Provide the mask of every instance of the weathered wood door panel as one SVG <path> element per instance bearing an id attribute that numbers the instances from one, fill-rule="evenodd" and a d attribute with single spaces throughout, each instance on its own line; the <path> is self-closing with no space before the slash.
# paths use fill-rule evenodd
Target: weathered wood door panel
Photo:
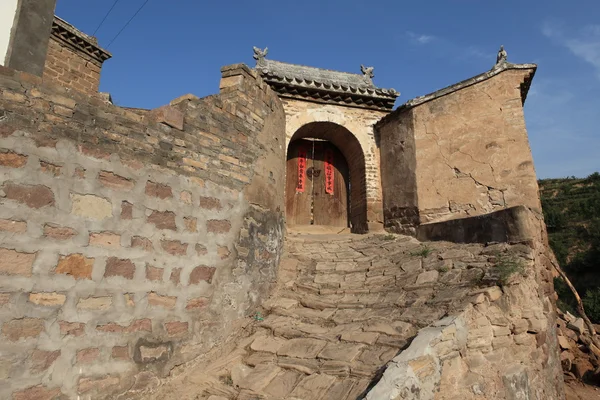
<path id="1" fill-rule="evenodd" d="M 329 142 L 316 140 L 296 140 L 290 144 L 288 151 L 287 170 L 286 198 L 287 219 L 289 225 L 322 225 L 348 227 L 349 193 L 349 172 L 347 163 L 341 152 Z"/>

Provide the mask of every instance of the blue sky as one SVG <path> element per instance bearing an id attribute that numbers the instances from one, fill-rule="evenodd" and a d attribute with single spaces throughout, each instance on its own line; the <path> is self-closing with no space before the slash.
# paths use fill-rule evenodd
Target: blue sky
<path id="1" fill-rule="evenodd" d="M 110 92 L 118 105 L 153 108 L 167 103 L 174 98 L 189 92 L 201 97 L 218 92 L 221 65 L 243 62 L 253 67 L 252 46 L 269 47 L 268 57 L 277 60 L 358 73 L 361 64 L 375 66 L 375 82 L 378 86 L 395 89 L 401 92 L 398 104 L 486 71 L 493 66 L 499 44 L 505 44 L 511 63 L 535 63 L 539 66 L 525 107 L 526 119 L 537 173 L 540 178 L 552 177 L 585 176 L 600 169 L 600 0 L 549 0 L 492 2 L 483 0 L 439 0 L 419 1 L 381 0 L 290 0 L 252 1 L 150 0 L 144 8 L 108 49 L 114 55 L 103 67 L 101 91 Z M 115 0 L 58 0 L 56 14 L 88 34 L 93 33 Z M 97 33 L 100 45 L 106 46 L 145 0 L 120 0 Z"/>

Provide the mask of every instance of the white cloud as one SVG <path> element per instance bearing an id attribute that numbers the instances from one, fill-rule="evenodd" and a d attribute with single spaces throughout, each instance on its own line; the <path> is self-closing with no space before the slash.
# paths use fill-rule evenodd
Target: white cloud
<path id="1" fill-rule="evenodd" d="M 436 37 L 432 35 L 420 34 L 415 33 L 410 31 L 409 30 L 406 34 L 412 43 L 422 45 L 428 44 L 436 39 Z"/>
<path id="2" fill-rule="evenodd" d="M 566 33 L 562 25 L 552 22 L 546 21 L 542 27 L 542 31 L 543 35 L 553 40 L 570 50 L 573 54 L 591 65 L 595 68 L 598 79 L 600 79 L 600 25 L 588 25 L 580 29 L 576 32 L 570 33 Z"/>

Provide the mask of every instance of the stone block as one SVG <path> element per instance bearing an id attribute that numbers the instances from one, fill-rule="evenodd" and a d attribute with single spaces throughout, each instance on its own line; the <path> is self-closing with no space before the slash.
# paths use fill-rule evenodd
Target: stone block
<path id="1" fill-rule="evenodd" d="M 429 271 L 425 271 L 418 275 L 417 279 L 415 284 L 418 285 L 429 283 L 436 282 L 439 276 L 439 272 L 436 270 L 431 270 Z"/>
<path id="2" fill-rule="evenodd" d="M 165 361 L 169 359 L 172 352 L 171 348 L 168 344 L 160 343 L 153 343 L 147 342 L 142 340 L 137 346 L 139 350 L 135 352 L 134 359 L 135 361 L 143 363 L 151 363 Z"/>
<path id="3" fill-rule="evenodd" d="M 14 168 L 20 168 L 24 166 L 27 162 L 28 157 L 27 155 L 19 154 L 9 150 L 10 151 L 0 152 L 0 166 Z"/>
<path id="4" fill-rule="evenodd" d="M 109 309 L 112 305 L 112 297 L 108 296 L 102 296 L 98 297 L 90 296 L 90 297 L 78 299 L 77 308 L 83 310 L 96 310 L 103 311 Z"/>
<path id="5" fill-rule="evenodd" d="M 60 175 L 61 173 L 62 167 L 58 165 L 54 164 L 44 161 L 40 161 L 40 168 L 41 172 L 50 174 L 56 177 Z"/>
<path id="6" fill-rule="evenodd" d="M 231 228 L 231 224 L 230 221 L 226 220 L 208 220 L 206 224 L 207 232 L 210 233 L 220 234 L 224 234 L 229 232 Z"/>
<path id="7" fill-rule="evenodd" d="M 217 250 L 217 254 L 220 259 L 223 260 L 228 259 L 231 253 L 229 249 L 225 246 L 218 246 Z"/>
<path id="8" fill-rule="evenodd" d="M 128 360 L 130 359 L 128 346 L 114 346 L 112 349 L 111 354 L 111 358 L 119 360 Z"/>
<path id="9" fill-rule="evenodd" d="M 183 203 L 188 204 L 192 204 L 192 194 L 188 191 L 182 191 L 180 194 L 180 199 Z"/>
<path id="10" fill-rule="evenodd" d="M 4 248 L 0 248 L 0 275 L 11 275 L 32 276 L 32 267 L 37 253 L 26 253 Z"/>
<path id="11" fill-rule="evenodd" d="M 323 374 L 316 374 L 305 377 L 294 389 L 290 394 L 290 398 L 306 399 L 311 398 L 322 398 L 324 395 L 336 381 L 335 377 Z"/>
<path id="12" fill-rule="evenodd" d="M 182 268 L 173 268 L 171 272 L 169 280 L 176 285 L 178 285 L 181 281 L 181 274 Z"/>
<path id="13" fill-rule="evenodd" d="M 98 181 L 105 187 L 112 189 L 119 190 L 123 190 L 130 191 L 135 186 L 135 182 L 129 179 L 113 173 L 109 171 L 101 171 L 98 176 Z"/>
<path id="14" fill-rule="evenodd" d="M 170 211 L 165 211 L 161 212 L 161 211 L 152 210 L 151 214 L 147 218 L 147 222 L 155 225 L 159 229 L 177 230 L 175 219 L 175 213 Z"/>
<path id="15" fill-rule="evenodd" d="M 146 278 L 147 279 L 151 281 L 162 281 L 164 269 L 162 268 L 157 268 L 153 266 L 147 264 L 145 268 Z"/>
<path id="16" fill-rule="evenodd" d="M 193 298 L 188 300 L 186 306 L 186 310 L 192 310 L 199 309 L 203 308 L 207 306 L 209 302 L 209 299 L 205 297 L 200 297 L 196 298 Z"/>
<path id="17" fill-rule="evenodd" d="M 77 351 L 76 354 L 76 362 L 79 364 L 89 364 L 94 362 L 98 357 L 100 353 L 100 352 L 99 348 L 85 348 L 87 349 L 82 349 Z"/>
<path id="18" fill-rule="evenodd" d="M 131 220 L 133 217 L 133 204 L 130 203 L 126 201 L 122 201 L 121 206 L 121 219 L 127 220 Z"/>
<path id="19" fill-rule="evenodd" d="M 204 245 L 200 244 L 196 244 L 195 247 L 195 249 L 198 255 L 206 255 L 208 252 L 207 248 Z"/>
<path id="20" fill-rule="evenodd" d="M 0 231 L 10 232 L 15 233 L 25 233 L 27 229 L 27 223 L 24 221 L 20 221 L 4 219 L 0 219 Z"/>
<path id="21" fill-rule="evenodd" d="M 51 206 L 55 204 L 55 199 L 54 194 L 50 188 L 42 185 L 21 185 L 10 183 L 5 184 L 3 188 L 6 199 L 13 200 L 26 205 L 31 208 L 37 209 L 48 206 Z"/>
<path id="22" fill-rule="evenodd" d="M 180 130 L 184 130 L 184 114 L 176 108 L 171 106 L 163 106 L 158 108 L 157 108 L 150 111 L 147 116 L 148 120 L 158 123 L 163 123 L 173 128 Z"/>
<path id="23" fill-rule="evenodd" d="M 136 248 L 140 248 L 146 251 L 152 251 L 153 249 L 153 245 L 150 239 L 138 236 L 133 236 L 131 240 L 131 247 Z"/>
<path id="24" fill-rule="evenodd" d="M 163 296 L 158 294 L 154 292 L 150 292 L 148 295 L 148 304 L 152 306 L 160 306 L 168 309 L 172 309 L 176 306 L 177 297 L 173 296 Z"/>
<path id="25" fill-rule="evenodd" d="M 215 272 L 215 268 L 210 267 L 202 265 L 193 269 L 191 273 L 190 272 L 189 283 L 190 285 L 197 284 L 201 281 L 205 281 L 209 283 L 212 283 L 212 278 Z"/>
<path id="26" fill-rule="evenodd" d="M 85 324 L 80 322 L 59 321 L 60 333 L 63 335 L 82 336 L 85 332 Z"/>
<path id="27" fill-rule="evenodd" d="M 212 197 L 205 197 L 201 196 L 199 200 L 200 207 L 205 209 L 214 210 L 218 210 L 222 209 L 221 201 L 219 199 Z"/>
<path id="28" fill-rule="evenodd" d="M 12 400 L 53 400 L 62 394 L 60 388 L 50 388 L 46 386 L 41 385 L 37 385 L 25 389 L 19 390 L 14 392 L 12 396 Z"/>
<path id="29" fill-rule="evenodd" d="M 92 232 L 89 236 L 89 245 L 93 246 L 97 246 L 109 248 L 121 248 L 120 243 L 121 235 L 111 232 Z"/>
<path id="30" fill-rule="evenodd" d="M 184 335 L 188 333 L 189 326 L 188 322 L 178 321 L 170 321 L 172 322 L 168 322 L 164 323 L 164 327 L 167 333 L 170 337 L 176 336 L 180 336 Z"/>
<path id="31" fill-rule="evenodd" d="M 251 343 L 250 348 L 254 351 L 261 352 L 265 352 L 269 353 L 276 354 L 282 346 L 286 344 L 286 340 L 277 337 L 269 336 L 259 336 Z"/>
<path id="32" fill-rule="evenodd" d="M 316 357 L 327 344 L 328 343 L 322 340 L 307 338 L 298 338 L 290 340 L 286 343 L 278 350 L 277 355 L 298 358 L 307 358 L 311 359 Z"/>
<path id="33" fill-rule="evenodd" d="M 197 232 L 197 218 L 193 217 L 185 217 L 184 219 L 185 229 L 186 231 L 191 232 Z"/>
<path id="34" fill-rule="evenodd" d="M 156 197 L 162 199 L 172 198 L 173 195 L 171 187 L 167 185 L 150 181 L 146 182 L 145 192 L 147 196 Z"/>
<path id="35" fill-rule="evenodd" d="M 60 226 L 52 224 L 45 224 L 44 227 L 44 236 L 56 240 L 68 240 L 79 233 L 74 229 L 69 227 Z"/>
<path id="36" fill-rule="evenodd" d="M 175 256 L 185 256 L 187 252 L 188 245 L 187 243 L 183 243 L 177 240 L 161 240 L 161 245 L 163 249 L 168 253 Z"/>
<path id="37" fill-rule="evenodd" d="M 61 354 L 61 350 L 47 351 L 39 349 L 35 349 L 31 356 L 31 366 L 30 371 L 35 374 L 45 371 L 52 365 Z"/>
<path id="38" fill-rule="evenodd" d="M 59 306 L 64 304 L 66 300 L 66 296 L 63 294 L 54 292 L 50 293 L 49 291 L 45 293 L 29 293 L 29 301 L 34 304 L 38 305 L 47 306 Z"/>
<path id="39" fill-rule="evenodd" d="M 89 195 L 71 194 L 72 206 L 72 213 L 76 215 L 95 220 L 101 220 L 112 217 L 112 204 L 107 200 L 101 197 L 93 195 Z"/>
<path id="40" fill-rule="evenodd" d="M 328 343 L 322 351 L 318 354 L 318 358 L 332 360 L 348 362 L 352 362 L 359 354 L 362 350 L 364 346 L 360 344 L 340 343 Z"/>
<path id="41" fill-rule="evenodd" d="M 22 318 L 20 319 L 14 319 L 4 323 L 2 326 L 2 333 L 4 337 L 13 342 L 19 341 L 21 339 L 33 338 L 39 336 L 44 330 L 44 322 L 42 319 L 34 318 Z"/>
<path id="42" fill-rule="evenodd" d="M 97 391 L 98 393 L 102 393 L 108 390 L 112 387 L 118 386 L 121 380 L 117 377 L 108 375 L 100 378 L 83 377 L 79 379 L 78 384 L 78 388 L 77 390 L 79 394 L 83 394 L 89 392 L 93 390 Z"/>
<path id="43" fill-rule="evenodd" d="M 76 279 L 91 279 L 92 271 L 94 263 L 94 258 L 88 258 L 80 254 L 71 254 L 69 255 L 60 257 L 54 272 L 57 274 L 64 274 L 73 276 Z"/>
<path id="44" fill-rule="evenodd" d="M 135 266 L 131 260 L 127 259 L 120 259 L 116 257 L 109 257 L 106 262 L 106 266 L 104 276 L 106 278 L 114 276 L 119 276 L 129 280 L 133 279 L 135 272 Z"/>

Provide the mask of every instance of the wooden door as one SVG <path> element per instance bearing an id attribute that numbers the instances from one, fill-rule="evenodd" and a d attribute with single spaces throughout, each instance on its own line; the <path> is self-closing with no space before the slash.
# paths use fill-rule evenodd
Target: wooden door
<path id="1" fill-rule="evenodd" d="M 291 143 L 288 150 L 286 189 L 286 203 L 287 221 L 290 226 L 299 225 L 320 225 L 348 227 L 349 181 L 349 171 L 345 158 L 337 148 L 327 141 L 301 139 Z"/>

